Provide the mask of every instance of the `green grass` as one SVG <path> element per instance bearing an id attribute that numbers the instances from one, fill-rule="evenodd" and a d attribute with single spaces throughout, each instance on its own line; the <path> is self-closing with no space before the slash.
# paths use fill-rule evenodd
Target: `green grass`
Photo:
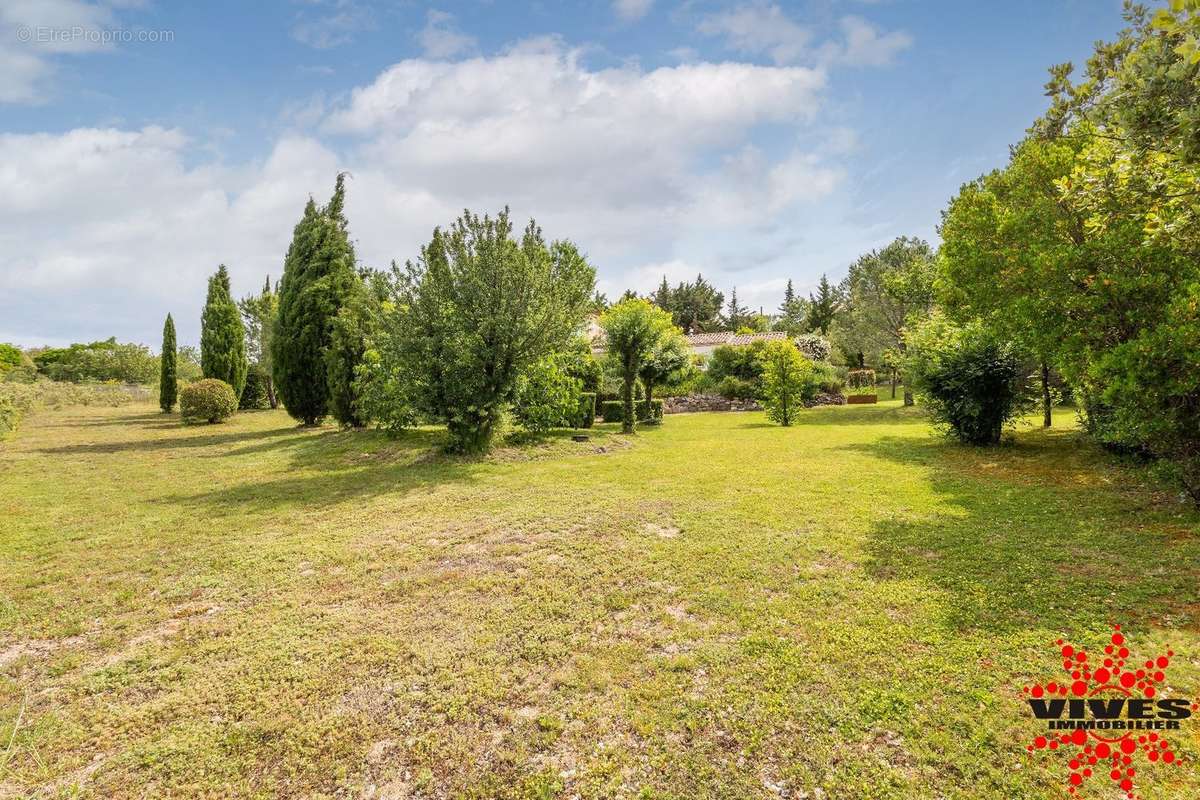
<path id="1" fill-rule="evenodd" d="M 297 429 L 282 412 L 243 413 L 225 425 L 188 427 L 145 406 L 67 410 L 36 415 L 0 447 L 0 797 L 611 798 L 1064 798 L 1065 759 L 1027 756 L 1023 746 L 1036 732 L 1019 688 L 1062 667 L 1048 643 L 1061 636 L 1095 646 L 1113 621 L 1124 623 L 1138 653 L 1169 644 L 1179 653 L 1172 678 L 1179 691 L 1200 695 L 1200 515 L 1080 440 L 1066 411 L 1051 432 L 1025 427 L 1011 446 L 978 452 L 936 438 L 914 410 L 888 403 L 814 410 L 785 430 L 752 413 L 677 415 L 629 440 L 603 425 L 586 444 L 556 437 L 471 462 L 438 455 L 438 433 L 420 430 L 394 442 L 372 432 Z M 1139 789 L 1146 799 L 1200 796 L 1200 772 L 1189 766 L 1139 770 Z M 1185 761 L 1200 759 L 1199 722 L 1172 738 Z M 1097 778 L 1087 796 L 1113 797 Z"/>

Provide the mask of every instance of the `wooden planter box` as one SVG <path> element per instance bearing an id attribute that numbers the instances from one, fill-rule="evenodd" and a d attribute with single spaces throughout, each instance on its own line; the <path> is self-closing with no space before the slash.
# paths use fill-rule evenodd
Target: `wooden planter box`
<path id="1" fill-rule="evenodd" d="M 847 404 L 875 404 L 878 402 L 878 398 L 876 394 L 870 395 L 851 395 L 847 396 Z"/>

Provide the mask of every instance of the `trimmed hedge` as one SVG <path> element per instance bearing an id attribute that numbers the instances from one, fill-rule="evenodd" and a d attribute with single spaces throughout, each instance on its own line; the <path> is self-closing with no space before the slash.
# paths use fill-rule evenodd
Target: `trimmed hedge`
<path id="1" fill-rule="evenodd" d="M 593 427 L 596 414 L 596 393 L 592 392 L 581 392 L 579 399 L 579 407 L 575 423 L 577 428 L 589 428 Z"/>
<path id="2" fill-rule="evenodd" d="M 181 417 L 185 423 L 205 422 L 214 423 L 224 421 L 233 415 L 238 408 L 239 400 L 232 386 L 220 379 L 208 378 L 189 384 L 180 391 L 179 400 Z"/>
<path id="3" fill-rule="evenodd" d="M 635 402 L 635 419 L 639 422 L 661 421 L 663 417 L 664 401 L 660 399 L 653 399 L 649 404 L 644 400 Z M 623 401 L 606 401 L 601 404 L 601 417 L 604 422 L 623 422 Z"/>

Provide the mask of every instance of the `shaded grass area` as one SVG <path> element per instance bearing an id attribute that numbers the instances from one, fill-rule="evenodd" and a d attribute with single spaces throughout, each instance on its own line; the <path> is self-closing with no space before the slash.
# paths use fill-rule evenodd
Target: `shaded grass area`
<path id="1" fill-rule="evenodd" d="M 680 414 L 629 439 L 602 425 L 585 444 L 557 436 L 504 448 L 482 462 L 439 455 L 440 433 L 423 429 L 393 441 L 373 432 L 297 429 L 282 412 L 245 413 L 223 426 L 185 427 L 144 407 L 74 410 L 34 417 L 0 454 L 0 749 L 0 797 L 324 797 L 957 798 L 1064 797 L 1065 765 L 1024 753 L 1035 727 L 1020 699 L 1020 687 L 1062 669 L 1049 643 L 1062 635 L 1092 645 L 1119 621 L 1139 648 L 1174 647 L 1179 691 L 1200 692 L 1200 516 L 1079 440 L 1065 412 L 1050 433 L 1026 428 L 1009 447 L 974 452 L 936 438 L 914 410 L 889 403 L 811 410 L 790 430 L 766 424 L 761 414 Z M 1146 798 L 1200 795 L 1196 769 L 1139 772 Z M 1200 758 L 1200 724 L 1174 740 L 1185 760 Z"/>

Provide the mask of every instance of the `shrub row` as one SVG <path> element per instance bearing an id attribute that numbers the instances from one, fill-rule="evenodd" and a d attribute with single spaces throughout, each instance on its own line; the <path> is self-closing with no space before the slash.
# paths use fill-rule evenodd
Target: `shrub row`
<path id="1" fill-rule="evenodd" d="M 654 399 L 648 403 L 644 400 L 635 403 L 635 412 L 636 420 L 640 422 L 662 421 L 664 401 L 660 399 Z M 623 418 L 623 401 L 604 401 L 601 405 L 601 416 L 604 422 L 621 422 Z"/>

